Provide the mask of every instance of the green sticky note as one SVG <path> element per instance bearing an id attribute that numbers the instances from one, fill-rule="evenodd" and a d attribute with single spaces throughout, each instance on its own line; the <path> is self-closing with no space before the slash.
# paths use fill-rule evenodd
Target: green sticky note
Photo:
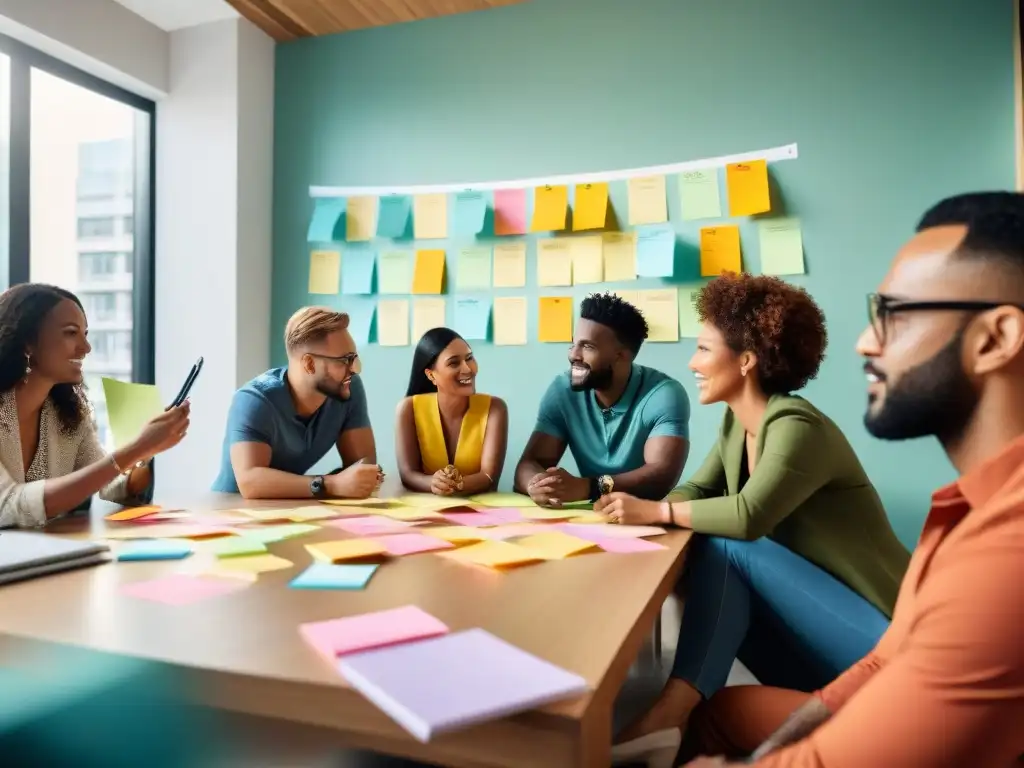
<path id="1" fill-rule="evenodd" d="M 679 298 L 679 309 L 678 313 L 680 330 L 680 337 L 689 338 L 697 338 L 701 329 L 701 324 L 697 314 L 696 305 L 703 284 L 699 283 L 681 285 L 678 290 Z"/>
<path id="2" fill-rule="evenodd" d="M 456 279 L 459 290 L 469 290 L 490 289 L 492 284 L 492 252 L 490 247 L 472 247 L 461 249 L 458 254 Z"/>
<path id="3" fill-rule="evenodd" d="M 802 237 L 799 218 L 779 218 L 762 221 L 759 225 L 761 268 L 762 273 L 768 275 L 796 275 L 805 273 Z"/>
<path id="4" fill-rule="evenodd" d="M 223 537 L 212 541 L 210 549 L 218 558 L 235 557 L 262 554 L 268 552 L 265 544 L 256 538 L 246 535 Z"/>
<path id="5" fill-rule="evenodd" d="M 691 220 L 709 218 L 720 218 L 722 214 L 718 176 L 718 170 L 714 168 L 683 171 L 679 176 L 680 202 L 683 220 Z"/>
<path id="6" fill-rule="evenodd" d="M 407 251 L 385 251 L 380 253 L 378 267 L 378 291 L 382 294 L 411 294 L 413 264 L 411 253 Z"/>
<path id="7" fill-rule="evenodd" d="M 116 447 L 120 448 L 137 437 L 146 423 L 163 412 L 165 405 L 155 385 L 132 383 L 104 377 L 102 383 L 107 409 L 109 427 L 114 437 Z"/>
<path id="8" fill-rule="evenodd" d="M 272 526 L 260 528 L 246 529 L 245 538 L 264 544 L 270 544 L 310 533 L 320 529 L 315 525 L 298 523 Z"/>

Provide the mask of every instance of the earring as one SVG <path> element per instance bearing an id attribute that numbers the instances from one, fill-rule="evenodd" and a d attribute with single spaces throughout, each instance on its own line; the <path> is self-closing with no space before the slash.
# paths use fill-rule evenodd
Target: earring
<path id="1" fill-rule="evenodd" d="M 31 358 L 29 353 L 25 353 L 26 366 L 25 369 L 25 379 L 29 379 L 28 378 L 32 372 L 31 363 Z"/>
<path id="2" fill-rule="evenodd" d="M 741 368 L 741 376 L 745 377 L 747 374 L 747 369 L 743 368 Z"/>

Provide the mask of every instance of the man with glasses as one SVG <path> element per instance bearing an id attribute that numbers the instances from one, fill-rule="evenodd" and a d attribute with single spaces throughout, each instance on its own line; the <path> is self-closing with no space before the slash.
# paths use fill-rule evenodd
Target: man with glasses
<path id="1" fill-rule="evenodd" d="M 285 338 L 288 366 L 267 371 L 236 391 L 228 415 L 220 472 L 213 486 L 214 491 L 242 494 L 246 499 L 305 498 L 368 498 L 380 485 L 384 476 L 376 462 L 375 442 L 368 415 L 365 391 L 359 376 L 360 366 L 356 346 L 348 330 L 349 315 L 321 307 L 305 307 L 294 314 L 286 325 Z M 305 474 L 333 448 L 337 447 L 344 469 L 326 476 Z"/>
<path id="2" fill-rule="evenodd" d="M 691 723 L 689 752 L 726 756 L 694 760 L 689 766 L 728 765 L 729 758 L 764 767 L 849 768 L 864 766 L 926 766 L 933 768 L 1008 766 L 1024 753 L 1024 645 L 1018 633 L 1024 622 L 1024 594 L 1017 589 L 1024 578 L 1024 195 L 1000 192 L 962 195 L 940 202 L 924 216 L 914 237 L 898 253 L 877 294 L 869 297 L 869 325 L 857 343 L 868 381 L 867 430 L 880 439 L 899 440 L 935 436 L 959 474 L 957 481 L 933 493 L 931 510 L 905 576 L 890 627 L 872 652 L 825 688 L 811 695 L 758 686 L 725 689 L 699 708 Z"/>

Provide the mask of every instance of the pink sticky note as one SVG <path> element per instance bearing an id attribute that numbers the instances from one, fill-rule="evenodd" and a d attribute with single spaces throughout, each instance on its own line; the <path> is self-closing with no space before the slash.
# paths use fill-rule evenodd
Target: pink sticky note
<path id="1" fill-rule="evenodd" d="M 451 513 L 443 512 L 441 513 L 444 518 L 458 525 L 477 527 L 497 526 L 505 524 L 509 521 L 500 517 L 491 515 L 489 511 L 487 512 L 459 513 Z"/>
<path id="2" fill-rule="evenodd" d="M 520 235 L 527 233 L 527 220 L 526 211 L 527 193 L 525 189 L 494 190 L 494 234 L 499 236 L 510 235 Z"/>
<path id="3" fill-rule="evenodd" d="M 555 526 L 533 523 L 514 523 L 493 528 L 489 528 L 486 532 L 489 539 L 504 540 L 510 538 L 524 536 L 551 531 Z"/>
<path id="4" fill-rule="evenodd" d="M 334 527 L 356 535 L 365 536 L 371 536 L 391 533 L 402 532 L 413 526 L 411 522 L 395 520 L 390 518 L 374 516 L 350 518 L 326 521 L 324 525 Z"/>
<path id="5" fill-rule="evenodd" d="M 488 508 L 485 513 L 492 517 L 500 519 L 507 523 L 516 523 L 525 521 L 521 510 L 514 508 Z"/>
<path id="6" fill-rule="evenodd" d="M 382 536 L 376 539 L 386 550 L 391 555 L 399 556 L 431 551 L 455 548 L 453 544 L 449 542 L 436 537 L 414 532 Z"/>
<path id="7" fill-rule="evenodd" d="M 662 550 L 667 549 L 662 545 L 648 541 L 642 538 L 631 538 L 622 537 L 618 538 L 612 538 L 596 539 L 592 540 L 605 552 L 618 553 L 635 553 Z"/>
<path id="8" fill-rule="evenodd" d="M 442 635 L 448 633 L 448 626 L 416 606 L 408 605 L 402 607 L 333 620 L 303 624 L 298 628 L 304 639 L 322 656 L 333 664 L 338 657 L 359 651 Z"/>
<path id="9" fill-rule="evenodd" d="M 244 581 L 229 579 L 206 578 L 182 574 L 176 574 L 170 576 L 126 585 L 121 588 L 122 593 L 130 596 L 176 606 L 185 605 L 236 591 L 249 585 Z"/>

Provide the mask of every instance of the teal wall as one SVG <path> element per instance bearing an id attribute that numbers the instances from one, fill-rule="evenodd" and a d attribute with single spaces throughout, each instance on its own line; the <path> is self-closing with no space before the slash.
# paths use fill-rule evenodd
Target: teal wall
<path id="1" fill-rule="evenodd" d="M 865 323 L 864 294 L 876 286 L 893 254 L 927 206 L 949 193 L 1014 185 L 1012 0 L 941 0 L 930 2 L 783 0 L 729 4 L 709 0 L 536 0 L 519 6 L 282 45 L 277 52 L 272 357 L 277 365 L 285 361 L 280 332 L 289 314 L 306 303 L 325 303 L 344 308 L 347 298 L 307 295 L 309 185 L 400 185 L 493 180 L 617 169 L 705 158 L 797 142 L 801 157 L 772 167 L 787 210 L 802 219 L 809 274 L 793 281 L 808 287 L 827 314 L 831 341 L 823 373 L 804 393 L 845 429 L 879 489 L 901 537 L 909 544 L 918 534 L 931 491 L 953 475 L 934 440 L 891 445 L 872 440 L 863 429 L 864 379 L 852 345 Z M 566 368 L 566 344 L 494 348 L 477 342 L 481 390 L 506 398 L 512 415 L 504 488 L 531 429 L 537 403 L 552 376 Z M 393 412 L 407 382 L 412 349 L 370 346 L 361 350 L 381 463 L 394 472 Z M 694 470 L 715 438 L 721 406 L 699 407 L 687 364 L 694 342 L 645 346 L 639 361 L 679 377 L 693 399 L 692 452 L 686 474 Z M 748 268 L 757 271 L 756 232 L 743 228 Z M 613 186 L 613 201 L 625 211 L 622 184 Z M 536 287 L 499 293 L 536 296 Z M 678 218 L 674 196 L 669 209 Z"/>

